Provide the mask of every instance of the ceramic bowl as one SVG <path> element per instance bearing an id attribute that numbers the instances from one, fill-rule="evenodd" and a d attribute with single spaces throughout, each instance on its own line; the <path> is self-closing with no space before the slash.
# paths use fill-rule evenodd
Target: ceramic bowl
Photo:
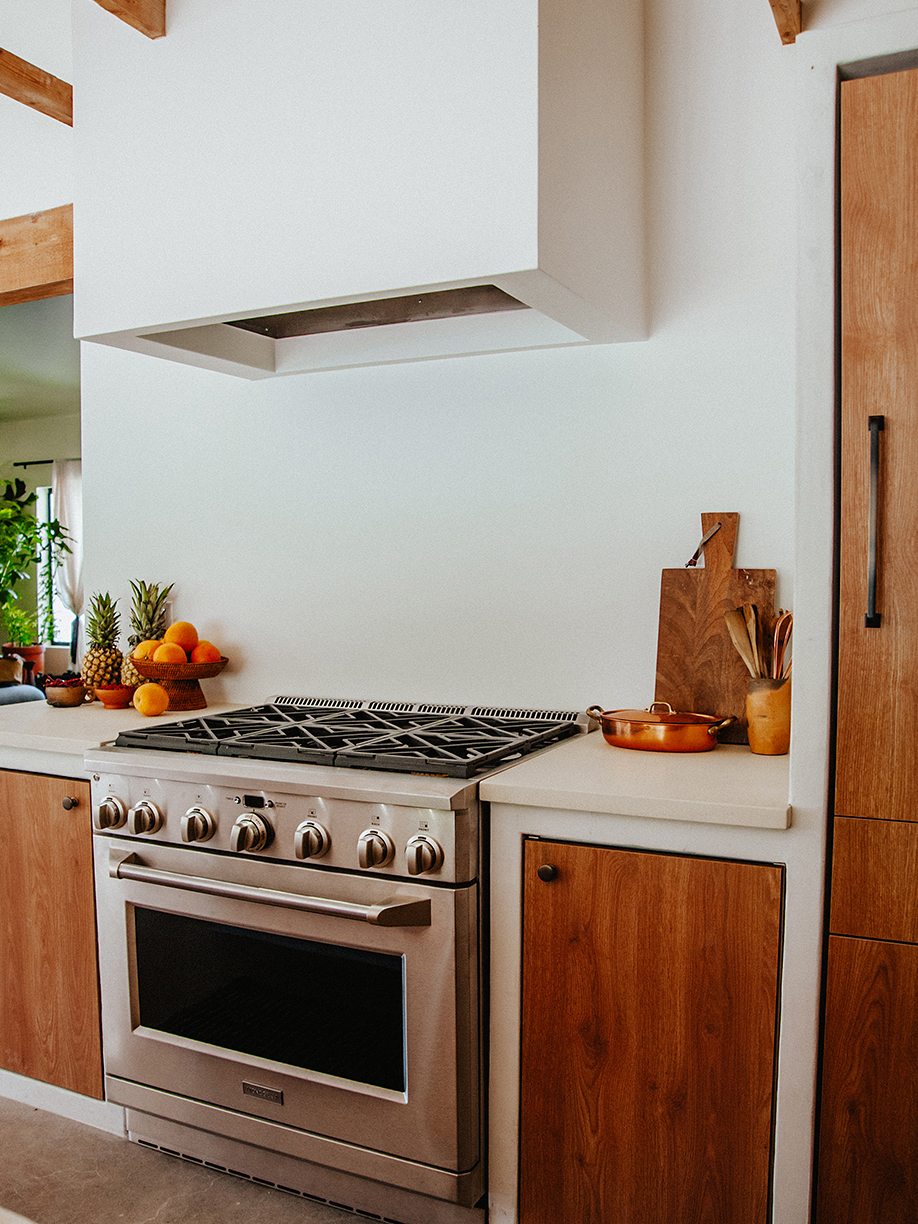
<path id="1" fill-rule="evenodd" d="M 86 690 L 83 684 L 71 686 L 58 685 L 46 687 L 44 691 L 47 704 L 58 707 L 73 707 L 83 704 Z"/>
<path id="2" fill-rule="evenodd" d="M 112 685 L 110 686 L 95 686 L 94 691 L 96 696 L 102 703 L 105 709 L 123 709 L 130 705 L 134 691 L 134 685 Z"/>

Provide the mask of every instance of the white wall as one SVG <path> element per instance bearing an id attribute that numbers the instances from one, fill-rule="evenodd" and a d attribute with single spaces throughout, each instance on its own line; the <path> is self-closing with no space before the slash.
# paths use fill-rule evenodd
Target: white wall
<path id="1" fill-rule="evenodd" d="M 0 96 L 0 218 L 14 217 L 69 203 L 73 199 L 72 128 L 4 96 Z M 7 0 L 0 9 L 0 47 L 62 80 L 72 81 L 72 50 L 69 0 Z"/>
<path id="2" fill-rule="evenodd" d="M 739 510 L 738 564 L 779 570 L 779 601 L 792 604 L 794 381 L 794 134 L 793 53 L 780 48 L 767 4 L 753 10 L 720 0 L 686 6 L 663 1 L 649 6 L 649 233 L 653 259 L 653 336 L 646 343 L 472 358 L 302 376 L 255 384 L 84 344 L 83 397 L 87 588 L 126 596 L 130 577 L 176 581 L 176 610 L 221 643 L 233 665 L 208 691 L 247 701 L 278 691 L 560 706 L 647 704 L 653 695 L 660 569 L 683 564 L 697 544 L 702 511 Z M 78 0 L 74 10 L 100 37 L 96 5 Z M 265 72 L 257 87 L 284 97 L 288 82 Z M 183 104 L 192 128 L 200 103 L 187 81 Z M 175 3 L 175 20 L 195 21 L 196 0 Z M 157 263 L 158 291 L 167 294 L 171 269 L 166 258 Z M 101 246 L 83 255 L 109 261 L 118 254 Z M 114 470 L 131 476 L 121 487 L 104 478 Z M 202 282 L 226 275 L 202 263 Z M 132 224 L 144 226 L 143 201 L 137 201 Z"/>
<path id="3" fill-rule="evenodd" d="M 918 45 L 918 7 L 875 0 L 812 0 L 803 7 L 808 30 L 793 47 L 781 47 L 766 0 L 647 0 L 647 227 L 652 260 L 652 333 L 647 343 L 460 359 L 247 382 L 108 348 L 84 345 L 83 396 L 87 590 L 111 589 L 126 610 L 129 578 L 175 580 L 175 614 L 194 620 L 233 660 L 207 693 L 252 702 L 275 692 L 577 707 L 645 704 L 652 698 L 660 569 L 683 564 L 698 541 L 701 511 L 739 510 L 738 565 L 778 569 L 778 601 L 797 613 L 791 831 L 774 837 L 774 859 L 788 863 L 788 936 L 783 980 L 775 1224 L 805 1224 L 807 1208 L 816 1042 L 829 722 L 832 544 L 834 120 L 835 63 Z M 171 0 L 176 17 L 192 23 L 204 0 Z M 224 274 L 203 263 L 197 270 L 209 293 Z M 189 80 L 183 100 L 191 126 L 200 105 Z M 162 258 L 155 292 L 168 294 L 170 266 Z M 74 0 L 80 18 L 99 15 L 91 0 Z M 257 86 L 282 94 L 284 81 L 266 75 Z M 683 850 L 704 848 L 680 827 Z M 92 258 L 118 258 L 100 242 Z M 139 203 L 132 224 L 149 221 Z"/>

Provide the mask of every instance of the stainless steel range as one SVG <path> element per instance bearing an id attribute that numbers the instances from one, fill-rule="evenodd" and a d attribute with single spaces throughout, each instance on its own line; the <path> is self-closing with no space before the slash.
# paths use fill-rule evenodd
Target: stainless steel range
<path id="1" fill-rule="evenodd" d="M 130 1138 L 195 1161 L 398 1224 L 457 1224 L 485 1218 L 483 929 L 487 910 L 481 846 L 487 832 L 476 784 L 481 777 L 588 728 L 587 716 L 564 712 L 279 697 L 262 706 L 126 732 L 84 757 L 91 779 L 107 1098 L 126 1107 Z"/>

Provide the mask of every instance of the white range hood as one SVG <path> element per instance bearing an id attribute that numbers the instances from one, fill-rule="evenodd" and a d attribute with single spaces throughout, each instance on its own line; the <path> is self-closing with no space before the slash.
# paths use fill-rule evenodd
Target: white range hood
<path id="1" fill-rule="evenodd" d="M 191 0 L 175 9 L 165 38 L 150 43 L 86 5 L 75 9 L 75 71 L 80 103 L 76 126 L 77 156 L 75 331 L 78 337 L 249 378 L 478 353 L 644 339 L 642 4 L 637 0 L 391 0 L 275 0 L 267 7 L 240 0 Z"/>

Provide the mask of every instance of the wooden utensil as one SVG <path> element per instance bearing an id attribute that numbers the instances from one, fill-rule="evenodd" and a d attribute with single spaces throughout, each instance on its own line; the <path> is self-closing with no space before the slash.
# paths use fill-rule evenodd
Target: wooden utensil
<path id="1" fill-rule="evenodd" d="M 727 610 L 724 615 L 732 641 L 748 669 L 750 676 L 755 677 L 758 673 L 755 660 L 752 653 L 745 617 L 739 608 Z"/>
<path id="2" fill-rule="evenodd" d="M 793 623 L 792 612 L 780 612 L 774 631 L 774 643 L 772 672 L 773 678 L 778 679 L 790 673 L 791 660 L 785 662 L 787 651 L 792 633 Z"/>
<path id="3" fill-rule="evenodd" d="M 662 570 L 656 675 L 655 700 L 666 701 L 675 708 L 725 717 L 733 715 L 738 721 L 720 733 L 721 742 L 746 743 L 745 700 L 751 670 L 733 642 L 725 613 L 746 604 L 755 605 L 759 630 L 767 642 L 773 638 L 775 619 L 775 570 L 733 569 L 739 513 L 701 514 L 703 535 L 719 521 L 722 528 L 709 539 L 704 550 L 704 566 Z"/>
<path id="4" fill-rule="evenodd" d="M 759 646 L 759 624 L 756 607 L 747 603 L 743 608 L 743 613 L 750 643 L 755 667 L 754 675 L 759 677 L 763 675 L 762 661 Z"/>

